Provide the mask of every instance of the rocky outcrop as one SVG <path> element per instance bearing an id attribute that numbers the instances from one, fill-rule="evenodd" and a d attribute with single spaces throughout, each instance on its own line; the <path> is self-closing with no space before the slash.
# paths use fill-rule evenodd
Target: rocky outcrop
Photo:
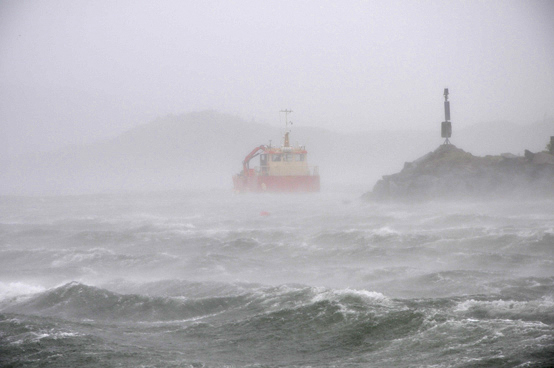
<path id="1" fill-rule="evenodd" d="M 547 152 L 536 153 L 526 152 L 525 157 L 508 154 L 481 157 L 477 156 L 451 145 L 442 145 L 437 149 L 410 163 L 405 163 L 404 168 L 397 174 L 385 176 L 376 183 L 372 191 L 365 194 L 364 198 L 374 200 L 426 200 L 438 198 L 449 198 L 453 199 L 470 198 L 500 198 L 504 196 L 549 196 L 554 197 L 554 155 Z"/>

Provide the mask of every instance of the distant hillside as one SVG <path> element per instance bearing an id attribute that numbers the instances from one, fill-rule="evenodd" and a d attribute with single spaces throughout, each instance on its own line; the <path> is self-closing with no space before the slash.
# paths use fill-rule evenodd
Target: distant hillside
<path id="1" fill-rule="evenodd" d="M 238 117 L 211 111 L 205 111 L 165 117 L 135 128 L 115 138 L 84 146 L 70 147 L 45 154 L 26 155 L 16 160 L 0 162 L 0 194 L 59 194 L 199 188 L 231 188 L 231 176 L 240 170 L 242 160 L 249 151 L 260 144 L 281 144 L 283 129 L 246 121 Z M 344 134 L 298 124 L 292 127 L 291 140 L 307 146 L 310 164 L 319 165 L 323 190 L 334 185 L 354 185 L 367 190 L 383 175 L 400 170 L 405 161 L 422 155 L 442 142 L 437 132 L 414 131 L 400 132 L 380 131 Z M 554 135 L 554 121 L 526 127 L 510 126 L 499 129 L 485 125 L 454 131 L 453 141 L 460 147 L 479 153 L 479 149 L 492 149 L 520 154 L 527 148 L 535 151 L 544 148 L 547 136 Z"/>
<path id="2" fill-rule="evenodd" d="M 230 176 L 232 172 L 239 169 L 242 158 L 241 146 L 246 146 L 242 152 L 258 144 L 272 130 L 277 133 L 277 129 L 253 123 L 248 123 L 234 116 L 208 111 L 176 116 L 168 116 L 135 128 L 113 139 L 85 146 L 71 147 L 45 154 L 27 155 L 15 161 L 4 163 L 4 169 L 2 173 L 2 192 L 31 193 L 72 193 L 138 190 L 157 190 L 187 188 L 197 188 L 222 185 L 222 179 L 231 182 Z"/>

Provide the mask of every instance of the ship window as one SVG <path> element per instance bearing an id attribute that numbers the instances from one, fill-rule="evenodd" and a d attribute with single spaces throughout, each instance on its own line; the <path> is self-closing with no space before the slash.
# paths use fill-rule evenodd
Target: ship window
<path id="1" fill-rule="evenodd" d="M 272 161 L 276 162 L 277 161 L 281 161 L 281 154 L 273 154 L 272 157 Z"/>
<path id="2" fill-rule="evenodd" d="M 295 161 L 304 161 L 305 159 L 305 155 L 303 154 L 295 154 Z"/>
<path id="3" fill-rule="evenodd" d="M 290 153 L 286 153 L 288 154 L 285 154 L 284 160 L 288 162 L 292 162 L 293 158 L 292 156 L 294 156 Z"/>
<path id="4" fill-rule="evenodd" d="M 265 165 L 267 162 L 267 154 L 261 154 L 260 157 L 260 161 L 261 165 Z"/>

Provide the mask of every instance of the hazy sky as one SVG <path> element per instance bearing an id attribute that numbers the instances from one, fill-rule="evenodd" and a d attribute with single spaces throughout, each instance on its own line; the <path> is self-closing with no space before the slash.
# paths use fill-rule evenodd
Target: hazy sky
<path id="1" fill-rule="evenodd" d="M 271 124 L 279 124 L 279 109 L 294 109 L 293 121 L 299 124 L 349 131 L 376 129 L 437 129 L 443 117 L 443 87 L 449 87 L 454 128 L 492 120 L 506 120 L 521 124 L 533 122 L 554 115 L 554 1 L 161 1 L 0 1 L 0 154 L 6 157 L 22 152 L 90 141 L 95 138 L 111 136 L 162 115 L 212 109 Z"/>

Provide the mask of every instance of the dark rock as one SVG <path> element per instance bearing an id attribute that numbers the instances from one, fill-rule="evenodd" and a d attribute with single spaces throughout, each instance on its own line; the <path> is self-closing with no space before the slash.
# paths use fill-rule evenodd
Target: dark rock
<path id="1" fill-rule="evenodd" d="M 539 152 L 534 155 L 532 162 L 533 164 L 538 165 L 547 164 L 554 165 L 554 155 L 551 154 L 547 152 Z"/>
<path id="2" fill-rule="evenodd" d="M 406 163 L 399 173 L 385 176 L 375 184 L 372 192 L 365 194 L 364 198 L 375 200 L 414 200 L 476 198 L 485 199 L 506 196 L 554 196 L 554 156 L 544 152 L 536 154 L 526 151 L 525 158 L 510 154 L 480 157 L 467 152 L 452 145 L 442 145 L 434 151 L 427 154 L 411 163 Z"/>

